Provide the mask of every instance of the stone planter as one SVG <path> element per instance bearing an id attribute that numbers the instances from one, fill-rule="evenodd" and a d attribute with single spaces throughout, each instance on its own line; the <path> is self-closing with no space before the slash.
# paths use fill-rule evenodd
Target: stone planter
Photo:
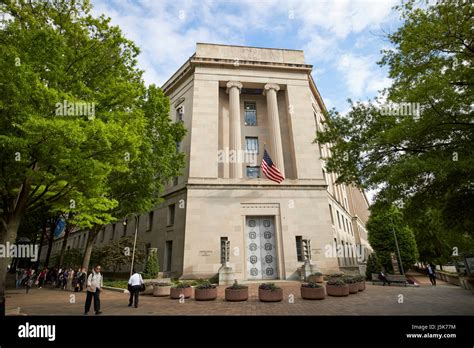
<path id="1" fill-rule="evenodd" d="M 164 286 L 154 285 L 153 290 L 153 296 L 158 297 L 165 296 L 169 296 L 170 294 L 171 289 L 171 285 L 169 286 Z"/>
<path id="2" fill-rule="evenodd" d="M 244 288 L 242 289 L 225 289 L 225 300 L 228 301 L 234 302 L 241 301 L 246 301 L 248 298 L 248 288 Z"/>
<path id="3" fill-rule="evenodd" d="M 283 293 L 282 289 L 266 290 L 261 289 L 259 288 L 258 292 L 259 296 L 259 300 L 262 302 L 278 302 L 282 301 L 283 297 Z"/>
<path id="4" fill-rule="evenodd" d="M 349 293 L 351 294 L 355 294 L 358 293 L 359 289 L 358 283 L 349 283 L 348 285 L 349 289 Z"/>
<path id="5" fill-rule="evenodd" d="M 348 296 L 349 294 L 349 286 L 346 284 L 342 286 L 326 285 L 326 289 L 327 295 L 332 296 L 339 297 Z"/>
<path id="6" fill-rule="evenodd" d="M 171 287 L 170 292 L 170 297 L 173 299 L 180 299 L 180 297 L 183 293 L 184 297 L 185 298 L 189 298 L 191 297 L 193 292 L 193 288 L 191 287 L 183 288 Z"/>
<path id="7" fill-rule="evenodd" d="M 308 282 L 315 283 L 323 283 L 324 281 L 324 276 L 322 275 L 319 276 L 315 275 L 310 275 L 307 280 Z"/>
<path id="8" fill-rule="evenodd" d="M 321 300 L 325 298 L 325 291 L 324 287 L 318 288 L 301 287 L 300 289 L 302 298 L 308 300 Z"/>
<path id="9" fill-rule="evenodd" d="M 365 281 L 362 281 L 357 283 L 358 285 L 358 291 L 360 292 L 365 290 L 366 288 Z"/>
<path id="10" fill-rule="evenodd" d="M 145 284 L 145 291 L 141 293 L 144 295 L 152 295 L 154 291 L 154 285 L 152 284 Z"/>
<path id="11" fill-rule="evenodd" d="M 195 300 L 200 301 L 206 301 L 215 300 L 217 297 L 217 288 L 202 289 L 196 288 L 194 294 L 194 296 Z"/>

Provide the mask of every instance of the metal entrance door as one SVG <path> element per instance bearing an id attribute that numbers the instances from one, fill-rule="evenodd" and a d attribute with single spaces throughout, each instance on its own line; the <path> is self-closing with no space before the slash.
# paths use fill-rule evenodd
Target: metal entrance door
<path id="1" fill-rule="evenodd" d="M 246 236 L 246 251 L 247 279 L 251 280 L 266 279 L 277 279 L 277 271 L 276 248 L 274 218 L 272 217 L 246 217 L 246 226 L 245 230 Z"/>

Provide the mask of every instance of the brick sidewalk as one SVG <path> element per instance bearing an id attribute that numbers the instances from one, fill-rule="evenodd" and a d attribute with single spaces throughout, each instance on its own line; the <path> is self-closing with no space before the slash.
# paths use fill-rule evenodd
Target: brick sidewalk
<path id="1" fill-rule="evenodd" d="M 440 285 L 435 287 L 425 286 L 416 288 L 412 287 L 384 286 L 367 284 L 367 289 L 363 292 L 343 298 L 329 297 L 321 301 L 309 301 L 301 299 L 299 290 L 300 282 L 278 282 L 284 293 L 284 301 L 279 303 L 262 303 L 258 301 L 258 283 L 249 284 L 249 298 L 248 302 L 233 303 L 224 301 L 224 287 L 218 287 L 218 300 L 206 302 L 200 302 L 193 299 L 186 299 L 184 303 L 165 297 L 140 296 L 139 308 L 128 307 L 128 295 L 120 292 L 105 290 L 101 296 L 102 310 L 105 315 L 474 315 L 474 297 L 471 292 L 452 285 Z M 7 290 L 7 315 L 23 314 L 30 315 L 82 315 L 84 309 L 85 293 L 75 293 L 53 289 L 43 289 L 31 289 L 29 294 L 25 294 L 25 290 Z M 290 294 L 294 295 L 294 303 L 289 303 Z M 70 303 L 71 295 L 75 295 L 75 303 Z M 399 303 L 400 295 L 403 295 L 403 303 Z"/>

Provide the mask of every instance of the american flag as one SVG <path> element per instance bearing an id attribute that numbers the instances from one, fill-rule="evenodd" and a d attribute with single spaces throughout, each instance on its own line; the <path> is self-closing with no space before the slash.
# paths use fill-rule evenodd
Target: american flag
<path id="1" fill-rule="evenodd" d="M 281 183 L 284 179 L 284 177 L 280 171 L 275 165 L 272 161 L 265 148 L 262 160 L 261 167 L 263 172 L 266 176 L 269 179 L 278 183 Z"/>

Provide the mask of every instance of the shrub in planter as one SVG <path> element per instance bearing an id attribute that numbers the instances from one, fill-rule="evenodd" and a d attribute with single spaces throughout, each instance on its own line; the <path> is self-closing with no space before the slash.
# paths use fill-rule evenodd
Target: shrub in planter
<path id="1" fill-rule="evenodd" d="M 273 283 L 264 283 L 259 286 L 259 300 L 262 302 L 278 302 L 282 301 L 283 297 L 283 292 L 281 288 L 277 286 Z"/>
<path id="2" fill-rule="evenodd" d="M 346 276 L 342 278 L 345 283 L 349 286 L 349 292 L 350 294 L 354 294 L 358 293 L 359 289 L 359 287 L 358 282 L 356 278 L 351 276 Z"/>
<path id="3" fill-rule="evenodd" d="M 325 290 L 323 286 L 315 283 L 310 282 L 308 283 L 303 283 L 300 288 L 301 296 L 303 299 L 312 300 L 321 300 L 325 298 Z"/>
<path id="4" fill-rule="evenodd" d="M 248 288 L 247 286 L 238 284 L 236 280 L 235 279 L 234 285 L 230 286 L 225 289 L 225 300 L 234 302 L 241 301 L 246 301 L 248 298 Z"/>
<path id="5" fill-rule="evenodd" d="M 309 276 L 308 277 L 308 282 L 313 283 L 322 283 L 324 282 L 324 278 L 322 273 L 321 272 L 317 272 Z"/>
<path id="6" fill-rule="evenodd" d="M 355 277 L 357 281 L 358 286 L 358 290 L 359 292 L 364 291 L 366 287 L 365 282 L 365 277 L 361 275 Z"/>
<path id="7" fill-rule="evenodd" d="M 326 280 L 329 280 L 335 278 L 340 278 L 344 277 L 345 274 L 341 272 L 342 273 L 336 273 L 330 274 L 325 277 Z"/>
<path id="8" fill-rule="evenodd" d="M 169 296 L 170 294 L 171 288 L 171 284 L 169 283 L 155 283 L 153 287 L 153 296 L 157 297 L 164 296 Z"/>
<path id="9" fill-rule="evenodd" d="M 193 290 L 190 284 L 183 282 L 181 282 L 171 287 L 170 292 L 170 297 L 173 299 L 179 299 L 181 295 L 184 295 L 184 298 L 190 298 L 192 295 Z"/>
<path id="10" fill-rule="evenodd" d="M 202 283 L 196 286 L 195 288 L 195 292 L 194 296 L 195 300 L 200 301 L 204 301 L 215 300 L 217 297 L 217 289 L 216 285 L 212 284 L 209 282 L 202 282 Z"/>
<path id="11" fill-rule="evenodd" d="M 336 278 L 332 278 L 327 281 L 326 288 L 327 295 L 332 296 L 340 297 L 349 295 L 349 287 L 340 276 Z"/>

